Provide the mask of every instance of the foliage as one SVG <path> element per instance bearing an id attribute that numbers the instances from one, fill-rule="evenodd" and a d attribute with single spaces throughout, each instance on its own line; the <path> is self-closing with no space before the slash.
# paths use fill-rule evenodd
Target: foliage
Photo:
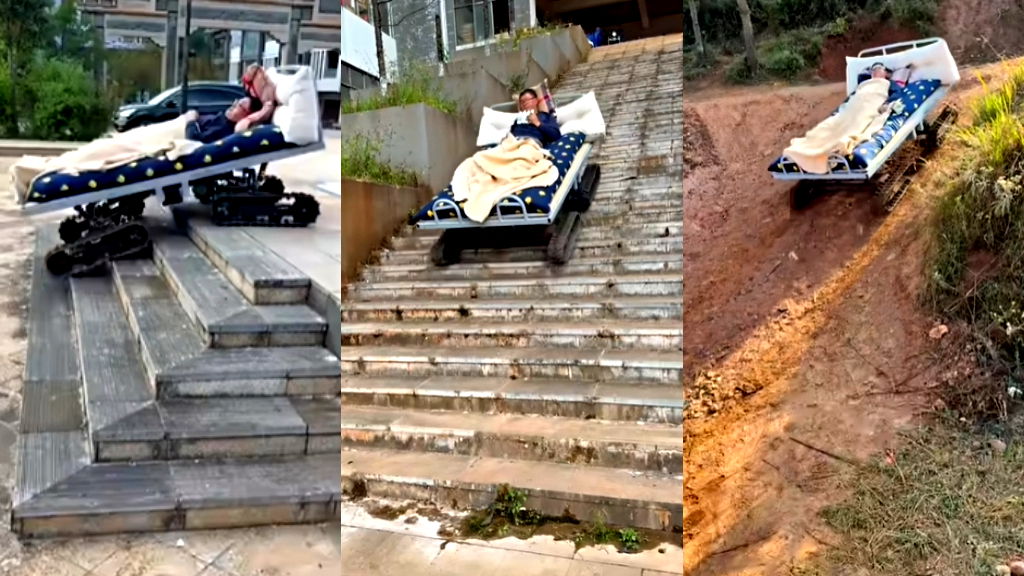
<path id="1" fill-rule="evenodd" d="M 931 33 L 937 17 L 939 5 L 939 0 L 888 0 L 885 4 L 885 8 L 894 21 L 903 26 L 913 28 L 924 34 Z"/>
<path id="2" fill-rule="evenodd" d="M 152 95 L 159 93 L 162 85 L 162 50 L 156 47 L 145 50 L 127 50 L 109 51 L 107 57 L 109 76 L 111 80 L 108 87 L 111 97 L 117 101 L 122 102 L 132 98 L 140 92 L 146 92 Z"/>
<path id="3" fill-rule="evenodd" d="M 1020 175 L 1024 167 L 1024 105 L 1024 66 L 1017 66 L 1003 86 L 996 88 L 985 86 L 985 94 L 973 104 L 974 122 L 954 133 L 954 143 L 959 147 L 960 157 L 955 173 L 947 177 L 942 195 L 938 199 L 933 223 L 927 301 L 938 313 L 965 321 L 991 343 L 999 358 L 992 358 L 1018 376 L 1022 373 L 1024 353 L 1024 314 L 1021 303 L 1024 290 L 1024 189 Z M 971 257 L 977 254 L 989 254 L 992 261 L 985 270 L 972 270 Z M 973 282 L 967 282 L 969 272 L 984 272 Z"/>
<path id="4" fill-rule="evenodd" d="M 346 101 L 343 105 L 343 114 L 347 114 L 423 103 L 450 115 L 456 115 L 460 110 L 457 102 L 444 96 L 435 68 L 423 62 L 411 62 L 402 69 L 383 94 L 378 92 L 366 98 Z"/>
<path id="5" fill-rule="evenodd" d="M 108 128 L 113 107 L 111 103 L 102 98 L 97 98 L 96 89 L 91 75 L 77 62 L 59 59 L 51 59 L 37 63 L 28 74 L 25 95 L 30 99 L 31 105 L 27 107 L 29 122 L 29 136 L 36 139 L 82 141 L 91 140 L 101 135 Z"/>
<path id="6" fill-rule="evenodd" d="M 7 104 L 14 112 L 5 115 L 7 121 L 6 128 L 9 133 L 16 136 L 20 133 L 20 122 L 18 118 L 21 103 L 19 93 L 21 86 L 35 50 L 47 45 L 47 33 L 52 29 L 49 9 L 51 4 L 48 0 L 0 0 L 0 40 L 3 44 L 5 61 L 10 79 L 7 88 Z"/>
<path id="7" fill-rule="evenodd" d="M 349 179 L 372 182 L 396 186 L 417 186 L 417 175 L 410 171 L 393 167 L 380 160 L 380 144 L 360 133 L 344 137 L 341 146 L 341 173 L 344 178 Z"/>

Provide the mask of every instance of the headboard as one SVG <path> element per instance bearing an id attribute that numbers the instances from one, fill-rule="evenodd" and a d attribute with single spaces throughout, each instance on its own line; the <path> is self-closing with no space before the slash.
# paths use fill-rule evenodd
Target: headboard
<path id="1" fill-rule="evenodd" d="M 915 41 L 897 43 L 863 50 L 855 57 L 846 57 L 847 94 L 853 93 L 858 85 L 858 75 L 876 62 L 880 62 L 890 69 L 898 69 L 913 63 L 910 81 L 925 79 L 939 79 L 943 85 L 952 86 L 959 82 L 960 76 L 957 66 L 946 41 L 940 38 L 929 38 Z"/>

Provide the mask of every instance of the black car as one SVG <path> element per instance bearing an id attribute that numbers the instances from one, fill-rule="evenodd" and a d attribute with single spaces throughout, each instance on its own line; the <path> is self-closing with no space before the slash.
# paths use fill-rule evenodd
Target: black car
<path id="1" fill-rule="evenodd" d="M 123 131 L 137 127 L 173 119 L 181 115 L 182 96 L 181 85 L 162 92 L 145 103 L 122 105 L 114 116 L 114 126 L 117 131 Z M 247 96 L 242 85 L 219 82 L 190 82 L 188 93 L 188 109 L 197 110 L 201 115 L 216 114 L 225 110 L 237 100 Z"/>

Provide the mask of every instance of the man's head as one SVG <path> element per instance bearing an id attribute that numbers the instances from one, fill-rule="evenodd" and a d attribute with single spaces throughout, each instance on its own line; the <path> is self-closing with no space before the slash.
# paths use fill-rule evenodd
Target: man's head
<path id="1" fill-rule="evenodd" d="M 258 92 L 262 90 L 266 82 L 266 78 L 263 68 L 258 64 L 252 62 L 246 69 L 242 77 L 241 82 L 247 89 L 251 88 Z"/>
<path id="2" fill-rule="evenodd" d="M 870 72 L 872 78 L 888 78 L 888 71 L 884 64 L 879 61 L 871 66 Z"/>
<path id="3" fill-rule="evenodd" d="M 534 90 L 529 88 L 524 90 L 519 94 L 518 101 L 519 111 L 535 110 L 538 109 L 539 100 L 537 92 Z"/>
<path id="4" fill-rule="evenodd" d="M 226 118 L 235 124 L 250 114 L 250 100 L 247 98 L 243 98 L 234 102 L 230 108 L 225 113 Z"/>

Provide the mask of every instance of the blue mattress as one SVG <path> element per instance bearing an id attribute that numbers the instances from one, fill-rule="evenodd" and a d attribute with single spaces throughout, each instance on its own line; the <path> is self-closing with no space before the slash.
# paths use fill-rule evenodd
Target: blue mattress
<path id="1" fill-rule="evenodd" d="M 918 109 L 941 85 L 941 81 L 932 79 L 912 82 L 902 89 L 894 93 L 890 101 L 898 100 L 902 101 L 904 108 L 900 114 L 892 114 L 881 129 L 874 134 L 871 139 L 860 143 L 851 154 L 846 157 L 852 170 L 863 170 L 881 151 L 888 143 L 892 141 L 895 135 Z M 783 162 L 781 155 L 769 167 L 769 171 L 777 173 L 800 173 L 801 169 L 793 162 Z"/>
<path id="2" fill-rule="evenodd" d="M 103 171 L 82 172 L 76 175 L 55 172 L 36 178 L 28 197 L 29 202 L 43 203 L 131 184 L 228 162 L 242 158 L 268 153 L 297 146 L 285 141 L 279 126 L 263 125 L 243 133 L 237 133 L 217 142 L 203 145 L 191 154 L 181 157 L 174 161 L 153 157 Z"/>
<path id="3" fill-rule="evenodd" d="M 584 133 L 573 132 L 564 135 L 550 145 L 548 149 L 553 156 L 552 160 L 558 172 L 559 176 L 555 183 L 547 187 L 537 187 L 524 190 L 514 193 L 524 201 L 530 214 L 546 214 L 550 212 L 552 198 L 561 185 L 564 178 L 576 156 L 585 141 Z M 453 194 L 450 184 L 426 204 L 414 215 L 410 219 L 410 225 L 423 220 L 433 220 L 435 216 L 433 206 L 436 201 L 443 198 L 451 198 Z M 437 212 L 438 219 L 454 219 L 457 215 L 453 208 L 445 208 Z M 506 206 L 502 208 L 502 213 L 514 215 L 520 212 L 520 208 L 511 208 Z M 495 216 L 496 208 L 491 211 L 490 216 Z"/>

